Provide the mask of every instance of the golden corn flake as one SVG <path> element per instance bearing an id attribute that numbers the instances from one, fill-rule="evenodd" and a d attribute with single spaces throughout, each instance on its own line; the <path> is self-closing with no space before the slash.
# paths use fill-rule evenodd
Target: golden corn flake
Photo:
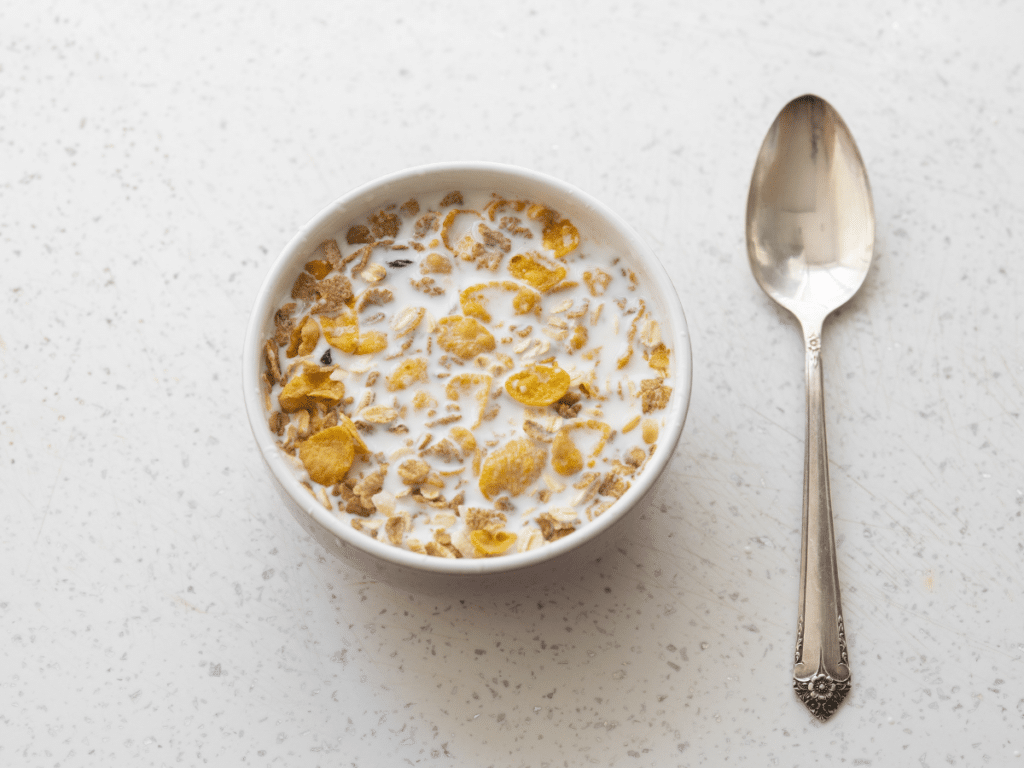
<path id="1" fill-rule="evenodd" d="M 326 341 L 332 346 L 344 352 L 351 354 L 355 353 L 359 345 L 359 328 L 357 314 L 351 310 L 345 310 L 336 317 L 321 317 L 321 323 Z"/>
<path id="2" fill-rule="evenodd" d="M 656 443 L 659 433 L 659 429 L 657 423 L 649 419 L 643 422 L 642 427 L 642 436 L 645 443 L 650 444 Z"/>
<path id="3" fill-rule="evenodd" d="M 517 540 L 516 534 L 503 530 L 493 533 L 483 529 L 471 531 L 470 540 L 477 555 L 481 557 L 497 556 L 505 553 Z"/>
<path id="4" fill-rule="evenodd" d="M 446 248 L 454 251 L 455 249 L 452 244 L 453 229 L 457 218 L 461 215 L 468 217 L 472 217 L 478 220 L 482 218 L 480 214 L 473 210 L 457 209 L 453 209 L 447 213 L 441 227 L 441 238 Z"/>
<path id="5" fill-rule="evenodd" d="M 513 276 L 526 282 L 541 292 L 546 292 L 563 280 L 567 274 L 566 268 L 539 253 L 535 252 L 528 252 L 514 255 L 509 263 L 509 271 Z"/>
<path id="6" fill-rule="evenodd" d="M 496 345 L 494 337 L 485 326 L 472 317 L 448 316 L 438 321 L 437 343 L 444 351 L 455 354 L 464 359 L 471 359 L 482 353 L 494 351 Z"/>
<path id="7" fill-rule="evenodd" d="M 479 413 L 473 428 L 478 427 L 482 419 L 489 397 L 492 378 L 489 374 L 467 373 L 460 373 L 450 379 L 446 386 L 446 394 L 449 400 L 458 401 L 463 393 L 468 392 L 472 389 L 476 389 L 476 400 L 479 405 Z"/>
<path id="8" fill-rule="evenodd" d="M 624 434 L 629 432 L 637 426 L 639 425 L 641 418 L 638 414 L 628 422 L 622 429 L 622 433 Z"/>
<path id="9" fill-rule="evenodd" d="M 578 231 L 571 221 L 560 218 L 559 214 L 551 209 L 541 205 L 532 205 L 526 214 L 531 218 L 542 223 L 542 236 L 544 247 L 552 250 L 557 258 L 562 258 L 572 251 L 579 245 L 580 239 Z"/>
<path id="10" fill-rule="evenodd" d="M 569 476 L 583 469 L 583 456 L 567 433 L 560 430 L 556 435 L 552 443 L 552 466 L 560 475 Z"/>
<path id="11" fill-rule="evenodd" d="M 470 454 L 477 446 L 477 442 L 473 434 L 470 430 L 463 427 L 454 427 L 450 432 L 451 439 L 458 445 L 464 455 Z"/>
<path id="12" fill-rule="evenodd" d="M 416 392 L 413 397 L 413 405 L 415 409 L 420 410 L 427 408 L 432 408 L 438 405 L 437 400 L 427 392 L 421 390 Z M 397 390 L 391 389 L 390 384 L 389 383 L 389 388 L 392 392 Z"/>
<path id="13" fill-rule="evenodd" d="M 509 442 L 503 447 L 491 454 L 484 460 L 480 469 L 479 487 L 488 501 L 505 490 L 512 496 L 518 496 L 537 480 L 546 463 L 546 452 L 527 439 L 517 439 Z"/>
<path id="14" fill-rule="evenodd" d="M 421 357 L 414 357 L 405 360 L 397 366 L 393 372 L 387 378 L 387 389 L 392 392 L 402 390 L 416 382 L 426 383 L 428 381 L 427 372 L 428 361 Z"/>
<path id="15" fill-rule="evenodd" d="M 511 281 L 493 281 L 486 283 L 474 285 L 460 292 L 460 304 L 465 315 L 479 318 L 485 322 L 490 322 L 491 316 L 487 310 L 487 292 L 495 291 L 513 293 L 512 304 L 515 314 L 519 315 L 531 313 L 540 304 L 540 296 L 537 292 Z"/>
<path id="16" fill-rule="evenodd" d="M 387 348 L 387 334 L 377 331 L 370 331 L 360 336 L 354 354 L 359 355 L 372 354 Z"/>
<path id="17" fill-rule="evenodd" d="M 667 376 L 669 363 L 669 349 L 663 344 L 659 344 L 651 353 L 648 362 L 650 367 L 663 375 Z"/>
<path id="18" fill-rule="evenodd" d="M 449 274 L 452 270 L 452 264 L 450 260 L 438 253 L 434 252 L 427 255 L 421 263 L 421 271 L 425 274 Z"/>
<path id="19" fill-rule="evenodd" d="M 559 367 L 556 362 L 549 365 L 532 365 L 508 378 L 505 384 L 506 391 L 517 401 L 525 405 L 541 407 L 550 405 L 561 399 L 567 393 L 571 381 L 568 373 Z"/>
<path id="20" fill-rule="evenodd" d="M 344 383 L 330 378 L 334 368 L 323 368 L 313 365 L 307 365 L 304 371 L 292 377 L 284 387 L 279 395 L 279 401 L 282 411 L 289 413 L 313 408 L 317 402 L 328 407 L 334 407 L 343 399 L 345 391 Z"/>
<path id="21" fill-rule="evenodd" d="M 600 456 L 612 431 L 609 425 L 600 421 L 591 419 L 584 421 L 575 421 L 567 424 L 560 428 L 552 443 L 552 466 L 556 471 L 565 476 L 571 475 L 583 468 L 584 459 L 583 455 L 570 436 L 571 432 L 578 430 L 592 430 L 598 432 L 600 436 L 590 457 Z"/>
<path id="22" fill-rule="evenodd" d="M 587 343 L 589 335 L 586 326 L 576 326 L 569 341 L 570 348 L 574 350 L 581 350 Z"/>
<path id="23" fill-rule="evenodd" d="M 355 425 L 345 414 L 339 414 L 337 427 L 345 430 L 349 435 L 353 441 L 354 449 L 356 455 L 370 454 L 369 449 L 359 434 Z"/>
<path id="24" fill-rule="evenodd" d="M 325 486 L 331 486 L 343 481 L 353 462 L 355 454 L 355 445 L 346 427 L 336 426 L 319 432 L 299 444 L 299 457 L 313 481 Z"/>

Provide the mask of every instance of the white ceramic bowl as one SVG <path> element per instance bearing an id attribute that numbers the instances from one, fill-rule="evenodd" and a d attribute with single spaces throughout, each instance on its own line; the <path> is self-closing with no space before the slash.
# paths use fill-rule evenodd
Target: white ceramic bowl
<path id="1" fill-rule="evenodd" d="M 644 498 L 669 461 L 683 429 L 691 390 L 691 345 L 682 307 L 666 272 L 649 246 L 618 216 L 594 198 L 562 181 L 519 167 L 481 162 L 454 162 L 411 168 L 379 179 L 351 191 L 321 211 L 297 233 L 274 262 L 256 298 L 247 329 L 243 357 L 243 382 L 245 403 L 253 435 L 288 510 L 324 548 L 372 576 L 399 586 L 429 591 L 443 584 L 468 581 L 484 586 L 497 580 L 519 582 L 559 570 L 575 572 L 596 558 L 614 538 L 609 532 Z M 427 556 L 385 544 L 354 530 L 346 516 L 338 516 L 323 508 L 298 481 L 269 428 L 260 385 L 262 344 L 274 331 L 273 315 L 289 298 L 290 287 L 314 248 L 352 223 L 390 203 L 400 204 L 419 193 L 443 189 L 484 189 L 545 203 L 575 223 L 583 239 L 611 246 L 627 260 L 640 277 L 651 312 L 661 321 L 663 337 L 673 351 L 670 381 L 673 390 L 657 451 L 626 493 L 611 508 L 570 535 L 529 552 L 479 559 L 452 559 Z"/>

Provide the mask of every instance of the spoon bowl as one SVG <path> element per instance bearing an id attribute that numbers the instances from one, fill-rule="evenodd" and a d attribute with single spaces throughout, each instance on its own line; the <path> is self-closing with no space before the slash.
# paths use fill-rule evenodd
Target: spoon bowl
<path id="1" fill-rule="evenodd" d="M 863 162 L 849 129 L 832 106 L 819 97 L 808 95 L 792 100 L 779 114 L 766 136 L 756 162 L 748 198 L 746 232 L 750 264 L 758 284 L 774 300 L 799 318 L 824 317 L 850 299 L 862 285 L 872 261 L 874 241 L 874 220 L 871 193 Z"/>
<path id="2" fill-rule="evenodd" d="M 829 484 L 821 358 L 821 333 L 825 318 L 857 293 L 870 268 L 874 244 L 874 219 L 872 199 L 864 164 L 850 131 L 834 108 L 818 96 L 805 95 L 786 104 L 767 133 L 754 167 L 747 206 L 746 235 L 750 265 L 755 278 L 767 295 L 798 318 L 804 335 L 807 406 L 799 609 L 793 685 L 795 691 L 814 716 L 824 721 L 833 714 L 850 690 L 851 676 L 841 603 Z"/>

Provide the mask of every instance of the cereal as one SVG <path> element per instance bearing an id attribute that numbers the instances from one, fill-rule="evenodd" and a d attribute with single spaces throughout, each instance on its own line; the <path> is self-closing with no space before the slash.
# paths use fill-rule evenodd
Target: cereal
<path id="1" fill-rule="evenodd" d="M 560 211 L 538 202 L 464 190 L 450 190 L 384 205 L 310 250 L 262 348 L 262 380 L 268 427 L 294 462 L 300 480 L 321 505 L 351 520 L 352 528 L 376 540 L 429 556 L 449 558 L 499 557 L 532 550 L 569 535 L 600 515 L 628 490 L 657 447 L 671 399 L 671 349 L 632 269 L 616 254 L 606 253 Z"/>
<path id="2" fill-rule="evenodd" d="M 531 406 L 547 406 L 559 401 L 568 391 L 570 384 L 570 375 L 556 365 L 531 365 L 522 371 L 511 376 L 506 381 L 505 388 L 512 397 L 519 402 Z"/>

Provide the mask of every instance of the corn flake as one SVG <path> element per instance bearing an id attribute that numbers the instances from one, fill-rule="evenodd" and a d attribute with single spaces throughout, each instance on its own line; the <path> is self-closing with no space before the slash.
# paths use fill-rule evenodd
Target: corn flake
<path id="1" fill-rule="evenodd" d="M 481 353 L 494 351 L 496 344 L 494 337 L 479 321 L 472 317 L 449 316 L 438 320 L 437 343 L 444 351 L 455 354 L 464 359 L 470 359 Z"/>
<path id="2" fill-rule="evenodd" d="M 387 377 L 387 389 L 392 392 L 402 390 L 415 382 L 427 383 L 428 379 L 426 371 L 428 364 L 426 358 L 416 357 L 406 359 L 396 367 L 394 371 Z"/>
<path id="3" fill-rule="evenodd" d="M 483 461 L 480 471 L 479 487 L 488 500 L 506 490 L 511 496 L 518 496 L 537 480 L 546 462 L 546 451 L 537 447 L 527 439 L 510 440 L 506 445 L 490 455 Z"/>
<path id="4" fill-rule="evenodd" d="M 566 277 L 567 271 L 564 267 L 537 252 L 527 252 L 514 255 L 509 263 L 509 271 L 513 276 L 526 282 L 539 291 L 545 292 L 551 289 Z"/>
<path id="5" fill-rule="evenodd" d="M 334 368 L 323 368 L 313 365 L 306 365 L 304 371 L 292 377 L 284 387 L 278 397 L 282 410 L 287 413 L 310 409 L 318 403 L 328 407 L 335 407 L 344 396 L 345 390 L 344 383 L 330 378 Z"/>
<path id="6" fill-rule="evenodd" d="M 504 554 L 517 541 L 517 534 L 503 530 L 493 533 L 483 529 L 471 531 L 470 539 L 477 555 L 481 557 L 495 556 Z"/>
<path id="7" fill-rule="evenodd" d="M 345 477 L 352 465 L 355 454 L 355 445 L 347 428 L 338 426 L 316 433 L 299 445 L 299 457 L 313 481 L 325 486 L 331 486 L 341 482 Z"/>
<path id="8" fill-rule="evenodd" d="M 487 310 L 487 291 L 500 291 L 514 294 L 512 301 L 513 309 L 516 315 L 528 314 L 540 305 L 540 295 L 536 291 L 519 285 L 511 281 L 493 281 L 471 286 L 460 292 L 460 304 L 465 315 L 476 317 L 486 322 L 490 322 L 491 316 Z"/>
<path id="9" fill-rule="evenodd" d="M 450 379 L 446 386 L 446 394 L 449 400 L 456 401 L 460 400 L 462 393 L 467 393 L 471 388 L 476 388 L 476 399 L 479 406 L 479 413 L 473 428 L 477 427 L 482 421 L 484 410 L 488 402 L 492 378 L 489 374 L 469 373 L 460 373 Z"/>
<path id="10" fill-rule="evenodd" d="M 506 391 L 517 401 L 526 405 L 539 407 L 551 405 L 561 399 L 569 389 L 571 379 L 568 373 L 554 363 L 548 365 L 532 365 L 508 378 L 505 384 Z"/>

